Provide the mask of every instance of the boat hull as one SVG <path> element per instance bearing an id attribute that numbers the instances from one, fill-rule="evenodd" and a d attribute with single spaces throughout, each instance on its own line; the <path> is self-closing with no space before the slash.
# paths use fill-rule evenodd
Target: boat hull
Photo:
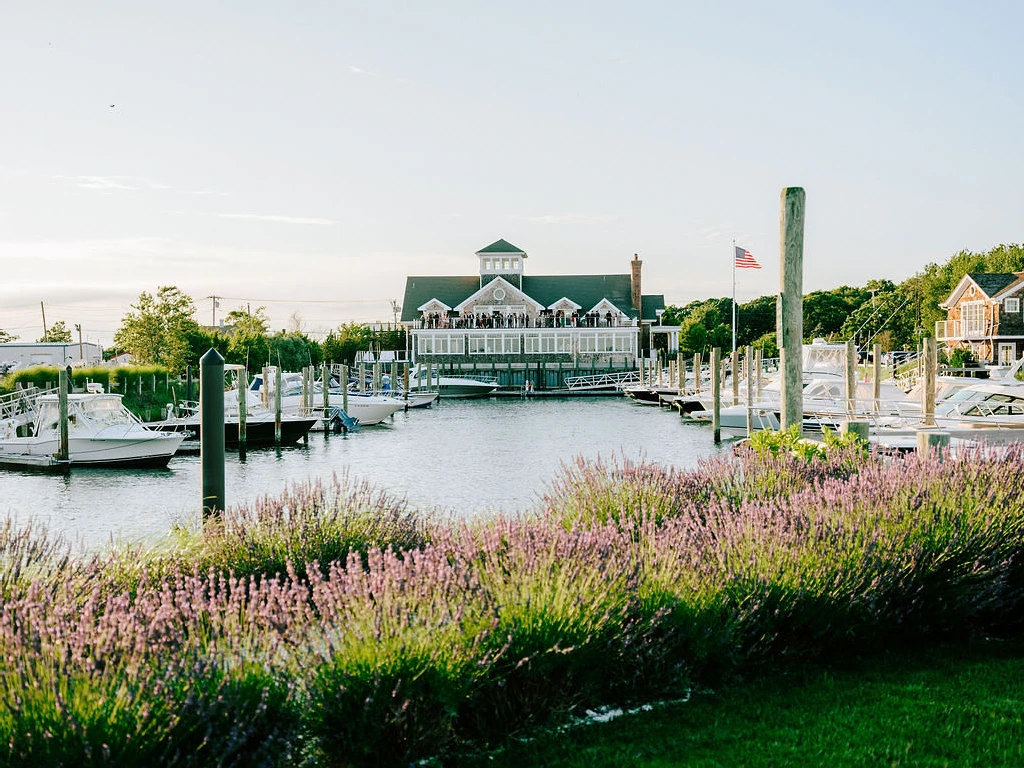
<path id="1" fill-rule="evenodd" d="M 281 445 L 290 445 L 298 442 L 305 437 L 318 420 L 318 417 L 303 417 L 283 416 L 281 422 Z M 255 447 L 276 445 L 274 420 L 251 420 L 246 421 L 246 447 Z M 197 418 L 179 418 L 158 422 L 153 422 L 148 425 L 163 432 L 172 432 L 197 440 L 201 439 L 201 421 Z M 225 447 L 238 447 L 240 443 L 239 436 L 239 421 L 236 419 L 224 422 Z"/>
<path id="2" fill-rule="evenodd" d="M 150 434 L 141 436 L 126 437 L 122 439 L 106 438 L 99 440 L 88 438 L 69 438 L 69 456 L 68 465 L 73 467 L 122 468 L 156 468 L 165 467 L 176 452 L 185 436 L 181 435 Z M 36 457 L 55 456 L 59 450 L 59 439 L 49 437 L 39 438 L 26 437 L 0 441 L 0 457 L 15 461 L 19 456 Z"/>

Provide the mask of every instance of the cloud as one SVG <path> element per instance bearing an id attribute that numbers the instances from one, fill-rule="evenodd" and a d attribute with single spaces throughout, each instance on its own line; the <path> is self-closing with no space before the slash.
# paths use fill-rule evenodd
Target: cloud
<path id="1" fill-rule="evenodd" d="M 353 65 L 350 65 L 349 69 L 352 73 L 362 75 L 378 76 L 377 74 Z"/>
<path id="2" fill-rule="evenodd" d="M 151 190 L 161 191 L 166 190 L 195 195 L 224 195 L 225 193 L 218 192 L 211 190 L 181 190 L 165 184 L 145 178 L 119 175 L 108 176 L 82 175 L 73 176 L 55 175 L 54 179 L 70 181 L 76 186 L 80 188 L 97 190 L 107 192 L 118 190 L 126 191 Z"/>
<path id="3" fill-rule="evenodd" d="M 621 216 L 614 214 L 607 214 L 605 215 L 597 214 L 567 213 L 569 214 L 546 215 L 527 217 L 517 217 L 531 222 L 547 224 L 582 223 L 609 222 L 618 220 Z"/>
<path id="4" fill-rule="evenodd" d="M 304 224 L 333 226 L 337 221 L 325 218 L 307 217 L 295 217 L 276 215 L 267 215 L 236 213 L 222 213 L 214 215 L 223 218 L 254 219 L 255 220 L 294 224 Z"/>
<path id="5" fill-rule="evenodd" d="M 59 179 L 70 180 L 77 186 L 81 188 L 106 191 L 113 190 L 135 190 L 140 188 L 138 185 L 126 183 L 131 177 L 121 176 L 91 176 L 87 175 L 73 176 L 58 176 L 53 177 Z"/>

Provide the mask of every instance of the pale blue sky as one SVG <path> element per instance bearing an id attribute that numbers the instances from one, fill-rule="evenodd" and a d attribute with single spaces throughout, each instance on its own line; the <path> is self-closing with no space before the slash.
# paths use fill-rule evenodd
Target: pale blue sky
<path id="1" fill-rule="evenodd" d="M 502 237 L 527 251 L 529 274 L 625 273 L 634 252 L 644 260 L 644 289 L 676 304 L 732 293 L 731 241 L 748 248 L 765 268 L 738 272 L 738 301 L 778 292 L 779 194 L 788 185 L 807 189 L 804 289 L 828 289 L 880 277 L 899 281 L 962 250 L 985 251 L 1000 243 L 1021 242 L 1024 115 L 1024 58 L 1019 45 L 1024 9 L 1019 3 L 881 2 L 430 2 L 7 2 L 0 9 L 0 327 L 31 341 L 42 334 L 39 302 L 45 302 L 48 322 L 82 323 L 85 338 L 107 344 L 139 293 L 174 284 L 195 299 L 202 323 L 211 320 L 210 294 L 224 296 L 218 316 L 241 305 L 266 305 L 274 328 L 300 328 L 316 336 L 346 321 L 388 320 L 408 274 L 474 274 L 476 250 Z"/>

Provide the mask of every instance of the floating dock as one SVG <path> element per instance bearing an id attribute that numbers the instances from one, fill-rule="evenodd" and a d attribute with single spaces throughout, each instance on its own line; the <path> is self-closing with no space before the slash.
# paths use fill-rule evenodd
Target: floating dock
<path id="1" fill-rule="evenodd" d="M 55 456 L 30 454 L 0 454 L 0 467 L 20 469 L 33 469 L 43 471 L 62 473 L 70 471 L 70 461 L 57 459 Z"/>

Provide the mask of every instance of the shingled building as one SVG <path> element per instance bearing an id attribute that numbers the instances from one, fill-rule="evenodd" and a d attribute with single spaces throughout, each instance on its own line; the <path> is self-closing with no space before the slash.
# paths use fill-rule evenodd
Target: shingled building
<path id="1" fill-rule="evenodd" d="M 665 305 L 663 295 L 643 295 L 641 280 L 642 261 L 634 254 L 626 274 L 535 276 L 525 274 L 527 253 L 501 238 L 476 253 L 478 274 L 463 276 L 408 276 L 402 308 L 402 322 L 410 331 L 412 361 L 463 367 L 488 363 L 532 366 L 554 364 L 584 369 L 631 368 L 649 343 L 650 328 L 658 322 Z"/>

